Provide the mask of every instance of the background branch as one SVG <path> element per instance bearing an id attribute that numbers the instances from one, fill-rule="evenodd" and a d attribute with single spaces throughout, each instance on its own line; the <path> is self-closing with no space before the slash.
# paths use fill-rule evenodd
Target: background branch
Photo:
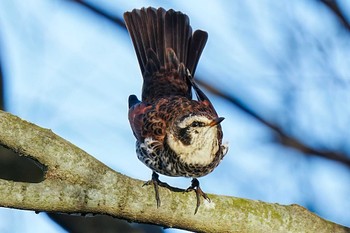
<path id="1" fill-rule="evenodd" d="M 130 178 L 112 170 L 82 150 L 56 135 L 50 130 L 41 128 L 8 113 L 0 111 L 0 144 L 22 155 L 33 159 L 41 165 L 45 172 L 45 178 L 42 182 L 36 183 L 17 182 L 0 179 L 0 206 L 38 211 L 89 214 L 105 214 L 135 222 L 151 223 L 169 227 L 173 227 L 195 231 L 204 232 L 301 232 L 305 231 L 322 232 L 349 232 L 348 228 L 326 221 L 302 207 L 295 205 L 286 206 L 224 196 L 210 195 L 211 203 L 204 202 L 198 213 L 194 216 L 195 195 L 191 193 L 173 192 L 161 187 L 162 206 L 156 210 L 153 187 L 142 187 L 143 182 Z"/>
<path id="2" fill-rule="evenodd" d="M 231 94 L 227 94 L 220 90 L 207 83 L 201 79 L 197 79 L 197 82 L 211 93 L 225 100 L 234 105 L 258 121 L 263 125 L 267 127 L 274 132 L 281 144 L 287 147 L 295 149 L 303 153 L 320 157 L 340 162 L 350 167 L 350 158 L 345 154 L 341 152 L 335 151 L 326 150 L 322 150 L 315 148 L 310 147 L 303 142 L 291 136 L 280 127 L 277 125 L 265 119 L 237 98 Z"/>
<path id="3" fill-rule="evenodd" d="M 341 10 L 337 1 L 335 0 L 318 0 L 322 3 L 337 17 L 339 21 L 348 32 L 350 32 L 350 24 L 348 20 L 344 14 Z"/>

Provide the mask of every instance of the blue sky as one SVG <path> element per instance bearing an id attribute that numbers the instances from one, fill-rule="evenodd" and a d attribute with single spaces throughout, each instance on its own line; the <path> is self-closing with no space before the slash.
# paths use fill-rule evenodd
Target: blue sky
<path id="1" fill-rule="evenodd" d="M 193 29 L 201 29 L 209 32 L 209 39 L 197 69 L 197 75 L 213 85 L 237 96 L 267 119 L 279 124 L 289 133 L 312 146 L 335 150 L 340 148 L 350 155 L 350 113 L 348 105 L 350 101 L 349 32 L 343 31 L 336 18 L 323 5 L 313 1 L 300 0 L 262 1 L 190 1 L 181 0 L 165 4 L 154 1 L 89 1 L 113 15 L 121 17 L 124 11 L 147 6 L 173 8 L 189 15 Z M 134 178 L 145 180 L 150 179 L 151 171 L 136 159 L 135 142 L 127 120 L 127 99 L 130 93 L 140 96 L 141 84 L 141 74 L 128 34 L 110 22 L 69 1 L 57 0 L 49 1 L 39 0 L 19 1 L 0 1 L 1 54 L 5 79 L 6 105 L 8 111 L 43 127 L 52 129 L 55 133 L 72 142 L 112 168 Z M 282 204 L 300 204 L 329 220 L 350 226 L 350 217 L 348 213 L 350 206 L 349 168 L 334 162 L 315 157 L 307 157 L 294 150 L 284 148 L 276 142 L 272 133 L 252 118 L 226 102 L 209 94 L 219 114 L 226 118 L 222 125 L 224 129 L 224 141 L 229 141 L 230 149 L 228 155 L 213 173 L 200 179 L 203 190 L 210 193 L 229 195 Z M 0 208 L 0 226 L 0 231 L 25 232 L 40 232 L 63 232 L 43 214 Z M 185 188 L 190 184 L 190 179 L 161 177 L 165 182 Z"/>

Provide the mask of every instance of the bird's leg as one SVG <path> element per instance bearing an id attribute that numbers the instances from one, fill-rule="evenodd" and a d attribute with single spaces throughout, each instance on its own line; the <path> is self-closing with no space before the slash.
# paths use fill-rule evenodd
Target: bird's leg
<path id="1" fill-rule="evenodd" d="M 152 179 L 144 183 L 143 186 L 148 185 L 149 185 L 153 184 L 155 192 L 155 196 L 157 204 L 157 208 L 159 208 L 161 204 L 160 198 L 159 195 L 159 186 L 164 186 L 168 185 L 164 182 L 161 182 L 159 179 L 159 175 L 155 172 L 153 171 L 152 175 Z"/>
<path id="2" fill-rule="evenodd" d="M 200 187 L 198 179 L 194 178 L 193 178 L 191 182 L 191 186 L 185 190 L 188 192 L 194 190 L 196 193 L 196 197 L 197 201 L 196 208 L 194 214 L 196 214 L 200 205 L 200 198 L 201 196 L 209 202 L 210 202 L 210 198 L 204 193 Z"/>

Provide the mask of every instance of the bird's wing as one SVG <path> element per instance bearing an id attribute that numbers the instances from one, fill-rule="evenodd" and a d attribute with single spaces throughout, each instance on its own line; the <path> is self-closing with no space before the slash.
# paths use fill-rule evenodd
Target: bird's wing
<path id="1" fill-rule="evenodd" d="M 134 135 L 138 141 L 143 142 L 145 138 L 151 138 L 156 141 L 163 142 L 166 132 L 166 123 L 164 119 L 160 115 L 159 111 L 157 111 L 155 106 L 146 104 L 142 102 L 137 102 L 129 108 L 128 118 Z"/>

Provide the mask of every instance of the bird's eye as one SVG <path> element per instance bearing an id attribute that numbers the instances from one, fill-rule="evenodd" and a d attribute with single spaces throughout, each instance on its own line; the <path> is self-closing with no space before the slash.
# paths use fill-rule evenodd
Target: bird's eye
<path id="1" fill-rule="evenodd" d="M 204 125 L 204 123 L 203 122 L 195 121 L 193 123 L 192 121 L 191 127 L 203 127 Z"/>

